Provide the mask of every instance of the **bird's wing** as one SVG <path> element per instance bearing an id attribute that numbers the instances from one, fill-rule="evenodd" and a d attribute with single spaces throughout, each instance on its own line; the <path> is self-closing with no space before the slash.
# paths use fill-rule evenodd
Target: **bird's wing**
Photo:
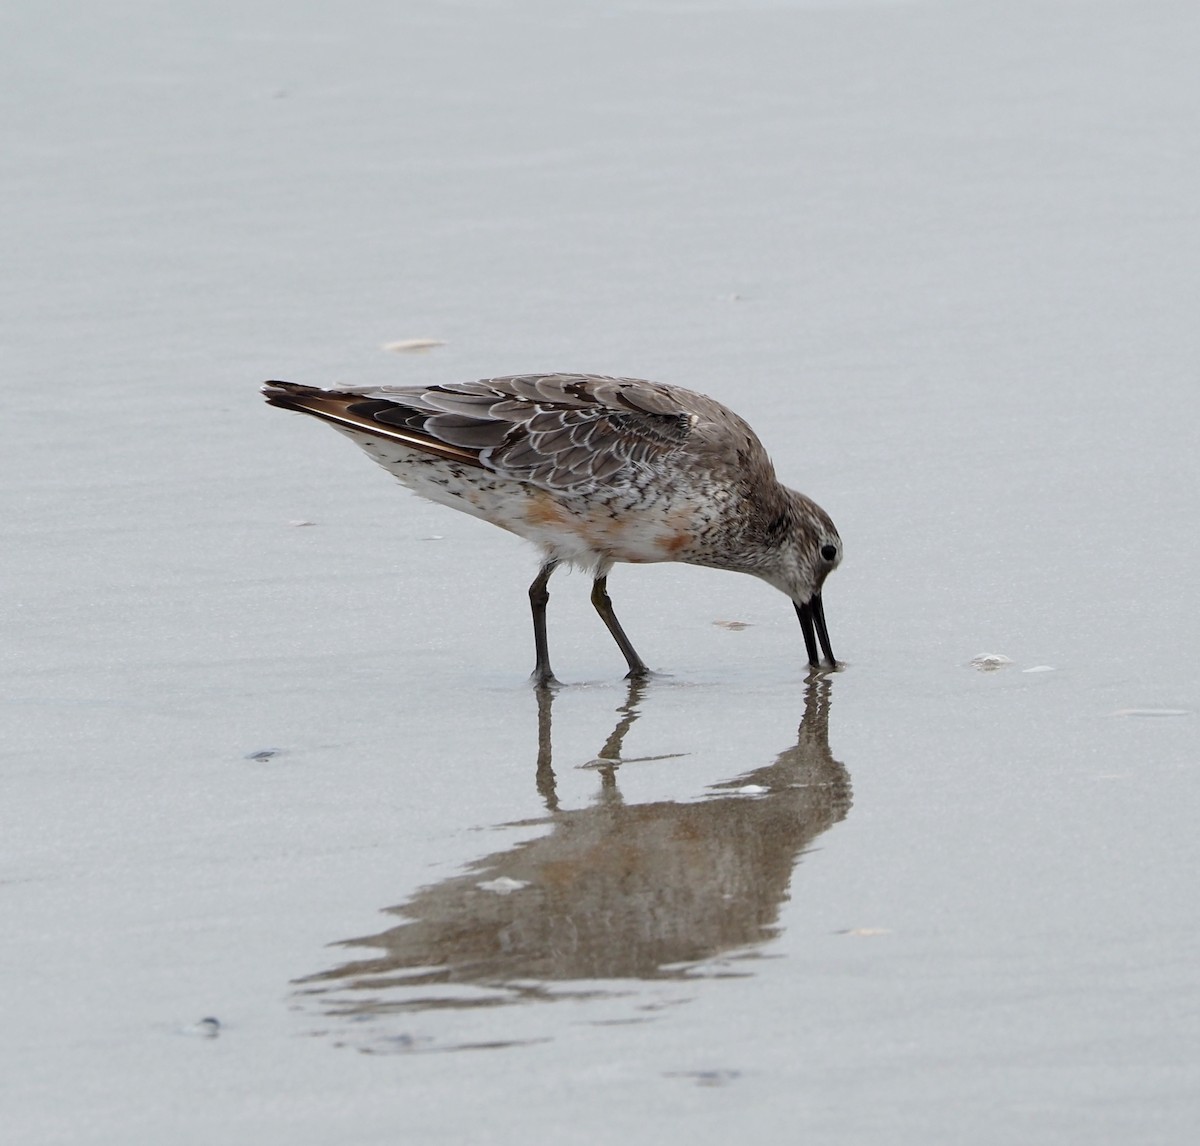
<path id="1" fill-rule="evenodd" d="M 547 374 L 514 376 L 427 387 L 389 387 L 326 391 L 284 383 L 268 383 L 264 390 L 272 403 L 301 410 L 340 424 L 394 438 L 418 449 L 463 461 L 554 492 L 579 493 L 620 482 L 629 472 L 679 450 L 687 441 L 709 400 L 679 388 L 640 380 L 577 374 Z"/>

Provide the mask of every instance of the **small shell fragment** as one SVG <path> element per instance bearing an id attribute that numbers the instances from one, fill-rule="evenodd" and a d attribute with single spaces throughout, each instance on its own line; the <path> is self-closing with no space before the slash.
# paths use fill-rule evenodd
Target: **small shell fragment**
<path id="1" fill-rule="evenodd" d="M 389 352 L 399 353 L 424 352 L 447 344 L 442 340 L 424 338 L 413 338 L 394 341 L 383 344 L 382 349 Z"/>
<path id="2" fill-rule="evenodd" d="M 980 671 L 995 671 L 1012 663 L 1011 658 L 1001 654 L 978 654 L 968 664 Z"/>

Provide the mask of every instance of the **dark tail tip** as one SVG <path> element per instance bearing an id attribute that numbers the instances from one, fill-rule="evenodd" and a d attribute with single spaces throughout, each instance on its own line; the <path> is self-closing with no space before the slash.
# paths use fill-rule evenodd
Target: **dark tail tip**
<path id="1" fill-rule="evenodd" d="M 269 404 L 291 409 L 296 409 L 295 399 L 321 392 L 316 388 L 284 381 L 271 380 L 262 384 L 261 391 Z"/>

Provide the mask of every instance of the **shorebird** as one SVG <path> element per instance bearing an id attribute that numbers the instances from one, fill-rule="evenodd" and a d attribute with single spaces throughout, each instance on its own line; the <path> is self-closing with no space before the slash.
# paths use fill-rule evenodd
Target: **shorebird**
<path id="1" fill-rule="evenodd" d="M 712 398 L 675 386 L 635 379 L 581 374 L 534 374 L 428 386 L 323 389 L 282 381 L 267 382 L 262 388 L 269 404 L 319 417 L 349 437 L 417 494 L 493 523 L 536 544 L 544 559 L 530 588 L 536 659 L 533 680 L 543 685 L 556 683 L 549 661 L 546 622 L 549 577 L 561 563 L 593 572 L 591 602 L 625 657 L 632 679 L 649 673 L 616 617 L 606 585 L 613 564 L 674 561 L 755 575 L 786 594 L 795 605 L 810 665 L 819 667 L 818 642 L 829 667 L 836 667 L 821 602 L 823 583 L 842 558 L 842 541 L 829 515 L 807 496 L 781 485 L 762 443 L 744 420 Z"/>

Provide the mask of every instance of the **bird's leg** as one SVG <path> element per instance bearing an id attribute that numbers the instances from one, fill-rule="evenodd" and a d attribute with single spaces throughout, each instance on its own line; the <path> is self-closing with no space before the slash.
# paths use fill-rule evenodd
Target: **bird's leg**
<path id="1" fill-rule="evenodd" d="M 535 643 L 536 663 L 532 678 L 537 685 L 546 686 L 558 683 L 554 675 L 549 662 L 546 622 L 546 612 L 549 596 L 547 585 L 550 577 L 558 565 L 557 560 L 548 560 L 542 566 L 537 576 L 528 589 L 532 612 Z"/>
<path id="2" fill-rule="evenodd" d="M 629 667 L 628 679 L 634 679 L 649 676 L 649 670 L 631 644 L 615 614 L 606 587 L 606 574 L 595 578 L 591 595 L 591 602 L 621 650 Z"/>

